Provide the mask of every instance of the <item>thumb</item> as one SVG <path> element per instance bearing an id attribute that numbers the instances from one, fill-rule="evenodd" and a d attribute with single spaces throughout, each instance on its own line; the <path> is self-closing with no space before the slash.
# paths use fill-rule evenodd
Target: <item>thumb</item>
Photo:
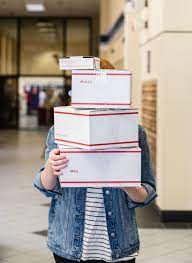
<path id="1" fill-rule="evenodd" d="M 53 150 L 56 155 L 59 155 L 60 153 L 60 149 L 55 149 Z"/>

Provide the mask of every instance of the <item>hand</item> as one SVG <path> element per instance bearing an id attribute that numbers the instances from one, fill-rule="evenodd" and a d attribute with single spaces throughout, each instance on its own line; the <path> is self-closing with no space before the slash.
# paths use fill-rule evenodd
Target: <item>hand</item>
<path id="1" fill-rule="evenodd" d="M 57 176 L 62 175 L 62 171 L 60 171 L 66 167 L 69 160 L 67 158 L 64 154 L 60 154 L 60 150 L 59 149 L 55 149 L 50 152 L 48 162 L 47 162 L 51 167 L 55 176 Z"/>
<path id="2" fill-rule="evenodd" d="M 146 199 L 148 195 L 147 191 L 146 190 L 143 186 L 139 187 L 124 187 L 122 188 L 129 196 L 132 200 L 139 203 L 143 203 Z"/>

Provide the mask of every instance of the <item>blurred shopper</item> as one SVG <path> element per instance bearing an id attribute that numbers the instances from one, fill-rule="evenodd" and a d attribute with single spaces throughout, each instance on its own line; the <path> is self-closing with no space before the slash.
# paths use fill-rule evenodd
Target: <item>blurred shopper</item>
<path id="1" fill-rule="evenodd" d="M 135 208 L 147 205 L 156 198 L 155 183 L 153 175 L 148 144 L 144 129 L 140 125 L 139 130 L 139 144 L 142 150 L 142 187 L 122 188 L 100 188 L 96 187 L 82 188 L 60 188 L 58 177 L 62 173 L 59 171 L 67 166 L 68 161 L 65 155 L 60 153 L 54 141 L 54 126 L 50 129 L 47 139 L 47 148 L 45 152 L 45 164 L 36 176 L 34 184 L 38 189 L 48 197 L 52 198 L 49 214 L 49 220 L 48 239 L 47 243 L 48 247 L 53 253 L 56 262 L 59 263 L 79 261 L 98 262 L 135 262 L 137 256 L 139 252 L 140 245 L 137 226 L 135 216 Z M 113 66 L 105 60 L 101 60 L 101 68 L 113 69 Z"/>
<path id="2" fill-rule="evenodd" d="M 60 95 L 62 91 L 56 88 L 55 87 L 51 101 L 53 106 L 53 107 L 57 107 L 62 105 L 62 101 Z"/>
<path id="3" fill-rule="evenodd" d="M 29 85 L 28 85 L 24 87 L 24 91 L 26 96 L 26 102 L 27 110 L 26 114 L 29 115 L 31 114 L 30 106 L 31 94 L 31 90 Z"/>
<path id="4" fill-rule="evenodd" d="M 33 85 L 31 86 L 30 103 L 30 108 L 31 112 L 36 114 L 37 108 L 38 110 L 39 98 L 39 86 L 37 85 Z"/>
<path id="5" fill-rule="evenodd" d="M 53 103 L 52 99 L 54 95 L 54 91 L 52 87 L 48 86 L 46 90 L 46 98 L 44 102 L 44 106 L 46 110 L 46 124 L 50 126 L 51 124 L 52 126 L 54 122 L 53 109 Z"/>
<path id="6" fill-rule="evenodd" d="M 38 125 L 41 126 L 46 126 L 46 116 L 45 101 L 47 96 L 46 93 L 46 92 L 44 88 L 40 90 L 39 94 L 39 98 L 38 113 Z"/>

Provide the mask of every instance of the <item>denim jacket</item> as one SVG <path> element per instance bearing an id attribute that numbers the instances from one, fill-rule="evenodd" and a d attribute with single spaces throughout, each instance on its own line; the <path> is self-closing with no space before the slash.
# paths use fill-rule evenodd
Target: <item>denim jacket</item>
<path id="1" fill-rule="evenodd" d="M 140 125 L 139 127 L 139 143 L 142 151 L 141 164 L 142 173 L 141 177 L 142 185 L 146 188 L 148 195 L 144 203 L 138 203 L 133 201 L 123 189 L 119 188 L 115 188 L 103 187 L 103 192 L 106 215 L 107 226 L 112 254 L 112 260 L 125 257 L 139 250 L 140 245 L 136 220 L 135 215 L 135 208 L 147 205 L 154 199 L 157 197 L 155 183 L 151 165 L 150 154 L 145 131 Z M 42 184 L 40 179 L 44 166 L 39 171 L 35 177 L 34 186 L 47 197 L 51 197 L 51 203 L 49 211 L 49 222 L 47 244 L 49 249 L 56 254 L 62 257 L 76 261 L 80 261 L 83 247 L 84 217 L 86 198 L 86 189 L 88 188 L 82 187 L 60 188 L 58 179 L 55 188 L 51 191 L 45 189 Z M 47 161 L 50 151 L 58 146 L 54 142 L 54 126 L 49 131 L 47 138 L 47 148 L 45 152 L 45 162 Z"/>

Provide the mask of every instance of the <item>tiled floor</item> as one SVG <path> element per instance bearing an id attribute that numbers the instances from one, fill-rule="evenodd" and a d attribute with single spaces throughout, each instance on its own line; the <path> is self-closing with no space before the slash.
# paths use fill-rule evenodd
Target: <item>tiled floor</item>
<path id="1" fill-rule="evenodd" d="M 0 175 L 1 183 L 0 198 L 1 202 L 0 217 L 0 263 L 28 263 L 53 262 L 51 253 L 47 250 L 44 237 L 42 231 L 47 229 L 47 216 L 48 208 L 47 206 L 48 200 L 40 194 L 32 187 L 34 174 L 41 164 L 40 156 L 43 150 L 45 139 L 45 132 L 27 131 L 22 131 L 18 132 L 14 131 L 0 131 Z M 151 212 L 150 208 L 138 210 L 137 216 L 140 228 L 141 250 L 137 263 L 160 263 L 166 261 L 166 263 L 192 263 L 192 233 L 191 229 L 166 229 L 166 226 L 159 221 L 157 216 L 153 215 L 154 220 L 150 221 L 148 216 Z M 40 234 L 36 234 L 33 232 L 40 232 Z"/>

